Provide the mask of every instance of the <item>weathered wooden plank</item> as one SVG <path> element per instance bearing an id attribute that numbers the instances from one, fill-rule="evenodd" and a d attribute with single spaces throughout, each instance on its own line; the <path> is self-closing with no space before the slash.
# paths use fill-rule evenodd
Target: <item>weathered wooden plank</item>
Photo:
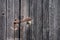
<path id="1" fill-rule="evenodd" d="M 6 7 L 7 3 L 6 5 L 6 0 L 2 0 L 3 4 L 2 2 L 3 6 L 2 9 L 3 7 L 2 15 L 3 13 L 3 23 L 4 35 L 4 40 L 7 40 L 7 36 L 6 27 L 6 14 L 7 10 L 6 12 Z"/>
<path id="2" fill-rule="evenodd" d="M 17 19 L 19 20 L 19 0 L 14 0 L 14 20 Z M 19 40 L 19 25 L 20 24 L 16 25 L 18 29 L 17 30 L 16 29 L 14 33 L 15 37 L 15 40 Z"/>
<path id="3" fill-rule="evenodd" d="M 57 20 L 58 22 L 57 18 L 57 14 L 58 14 L 57 10 L 57 6 L 58 0 L 49 0 L 49 40 L 57 40 L 57 27 L 58 29 Z"/>
<path id="4" fill-rule="evenodd" d="M 55 30 L 56 34 L 57 40 L 60 40 L 60 0 L 56 0 L 55 7 L 55 8 L 57 12 L 56 14 L 57 14 L 55 18 L 57 19 L 55 19 L 56 21 L 56 32 Z"/>
<path id="5" fill-rule="evenodd" d="M 14 40 L 14 29 L 13 31 L 14 23 L 13 25 L 14 19 L 14 0 L 7 0 L 7 40 Z"/>
<path id="6" fill-rule="evenodd" d="M 36 23 L 37 25 L 36 21 L 38 21 L 34 18 L 36 18 L 37 10 L 36 12 L 37 8 L 37 3 L 36 2 L 38 1 L 34 0 L 30 0 L 30 4 L 29 2 L 30 6 L 30 10 L 29 8 L 30 12 L 30 17 L 33 19 L 33 23 L 35 23 L 31 26 L 30 31 L 32 30 L 33 31 L 29 33 L 31 34 L 28 35 L 30 35 L 29 39 L 32 40 L 38 40 L 36 39 L 37 29 L 36 30 L 37 26 Z M 31 38 L 30 39 L 30 37 L 31 37 Z"/>
<path id="7" fill-rule="evenodd" d="M 37 38 L 36 40 L 43 40 L 43 0 L 37 0 L 37 16 L 36 14 L 37 18 L 36 16 L 37 20 L 37 23 L 36 21 L 37 25 L 37 27 L 36 25 L 37 29 L 37 36 L 36 34 Z M 34 20 L 35 20 L 35 19 L 34 18 Z"/>
<path id="8" fill-rule="evenodd" d="M 21 0 L 21 19 L 25 18 L 24 17 L 24 11 L 26 13 L 24 9 L 25 5 L 25 1 L 27 0 Z M 20 36 L 20 40 L 26 40 L 26 34 L 27 33 L 23 32 L 23 30 L 20 30 L 20 35 L 23 35 L 21 36 Z M 26 24 L 22 23 L 20 27 L 24 27 L 25 28 L 24 24 L 25 25 Z"/>
<path id="9" fill-rule="evenodd" d="M 6 0 L 0 0 L 0 40 L 6 40 Z"/>
<path id="10" fill-rule="evenodd" d="M 43 40 L 49 40 L 49 0 L 43 0 Z"/>
<path id="11" fill-rule="evenodd" d="M 29 8 L 28 1 L 29 0 L 21 0 L 21 19 L 28 17 L 29 11 L 28 6 Z M 23 40 L 27 40 L 27 35 L 28 27 L 26 23 L 27 22 L 25 22 L 21 24 L 21 27 L 25 28 L 24 29 L 20 31 L 23 33 Z M 23 32 L 23 30 L 24 30 L 24 31 Z M 22 35 L 22 34 L 21 33 L 21 35 Z"/>
<path id="12" fill-rule="evenodd" d="M 34 40 L 42 40 L 42 34 L 43 36 L 42 31 L 43 31 L 42 28 L 42 0 L 30 0 L 30 17 L 32 17 L 33 21 L 33 23 L 30 30 L 32 30 L 32 32 L 30 32 L 30 36 L 32 33 L 32 38 L 29 39 Z"/>

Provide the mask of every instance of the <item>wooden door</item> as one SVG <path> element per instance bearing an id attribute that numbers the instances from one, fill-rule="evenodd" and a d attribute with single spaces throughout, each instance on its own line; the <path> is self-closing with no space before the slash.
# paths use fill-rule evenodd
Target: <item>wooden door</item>
<path id="1" fill-rule="evenodd" d="M 0 40 L 20 40 L 18 39 L 23 40 L 60 40 L 60 0 L 0 0 Z M 32 19 L 32 23 L 30 25 L 25 22 L 24 23 L 20 23 L 16 25 L 18 28 L 18 30 L 14 30 L 14 23 L 15 19 L 21 20 L 20 19 L 26 18 L 27 17 L 31 17 Z M 23 26 L 24 30 L 19 30 L 21 26 L 22 28 Z"/>

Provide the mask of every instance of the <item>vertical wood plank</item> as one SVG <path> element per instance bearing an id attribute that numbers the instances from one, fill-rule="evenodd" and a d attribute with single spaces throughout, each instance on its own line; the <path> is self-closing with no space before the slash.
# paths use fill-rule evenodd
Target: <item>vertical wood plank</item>
<path id="1" fill-rule="evenodd" d="M 32 29 L 32 33 L 31 31 L 32 35 L 32 36 L 31 40 L 42 40 L 42 34 L 43 36 L 42 32 L 42 28 L 43 30 L 42 25 L 42 0 L 30 0 L 30 16 L 33 20 L 33 23 L 30 30 Z"/>
<path id="2" fill-rule="evenodd" d="M 14 0 L 14 20 L 17 19 L 19 20 L 19 0 Z M 14 33 L 15 35 L 15 40 L 19 40 L 19 23 L 17 26 L 18 29 L 17 30 L 16 29 Z"/>
<path id="3" fill-rule="evenodd" d="M 6 7 L 7 3 L 6 5 L 6 0 L 2 0 L 3 4 L 3 9 L 2 13 L 3 17 L 3 23 L 2 21 L 3 25 L 2 24 L 4 31 L 4 40 L 7 40 L 7 36 L 5 35 L 7 35 L 6 28 L 6 24 L 7 26 L 6 21 L 6 14 L 7 10 L 6 12 Z"/>
<path id="4" fill-rule="evenodd" d="M 36 12 L 37 16 L 36 14 L 37 18 L 36 16 L 37 22 L 36 21 L 37 25 L 37 27 L 36 25 L 37 29 L 37 35 L 35 34 L 37 37 L 37 39 L 35 40 L 43 40 L 43 0 L 37 0 L 37 14 Z M 33 13 L 33 15 L 34 15 L 34 14 Z M 34 20 L 35 20 L 35 19 L 34 18 Z"/>
<path id="5" fill-rule="evenodd" d="M 0 0 L 0 40 L 6 40 L 6 0 Z"/>
<path id="6" fill-rule="evenodd" d="M 13 23 L 14 21 L 14 0 L 7 0 L 7 40 L 14 40 L 14 30 L 12 29 L 14 25 Z"/>
<path id="7" fill-rule="evenodd" d="M 57 40 L 57 27 L 58 29 L 57 22 L 57 13 L 58 15 L 57 9 L 57 5 L 58 1 L 57 3 L 58 0 L 49 0 L 49 40 Z"/>
<path id="8" fill-rule="evenodd" d="M 36 21 L 38 21 L 34 18 L 36 18 L 37 10 L 36 12 L 37 8 L 37 3 L 36 2 L 38 1 L 34 0 L 30 0 L 30 4 L 29 2 L 30 6 L 30 10 L 29 8 L 30 12 L 30 16 L 33 20 L 33 23 L 35 24 L 32 25 L 30 30 L 31 30 L 33 31 L 29 34 L 33 36 L 29 36 L 32 38 L 29 39 L 34 40 L 38 40 L 36 39 L 36 35 L 37 31 L 36 33 L 37 28 L 36 30 L 37 26 L 36 23 L 37 25 Z"/>
<path id="9" fill-rule="evenodd" d="M 60 0 L 55 0 L 57 1 L 56 4 L 57 8 L 56 11 L 57 9 L 57 13 L 56 20 L 57 22 L 56 25 L 57 23 L 56 28 L 56 32 L 57 40 L 60 40 Z"/>
<path id="10" fill-rule="evenodd" d="M 49 0 L 43 0 L 43 40 L 49 40 Z"/>
<path id="11" fill-rule="evenodd" d="M 28 12 L 29 8 L 28 10 L 29 5 L 28 4 L 28 0 L 21 0 L 21 19 L 28 17 L 29 11 Z M 21 34 L 20 35 L 24 34 L 23 35 L 23 40 L 27 40 L 27 33 L 28 29 L 27 31 L 28 27 L 26 23 L 26 22 L 25 22 L 21 24 L 21 27 L 25 28 L 23 29 L 24 31 L 21 30 Z"/>

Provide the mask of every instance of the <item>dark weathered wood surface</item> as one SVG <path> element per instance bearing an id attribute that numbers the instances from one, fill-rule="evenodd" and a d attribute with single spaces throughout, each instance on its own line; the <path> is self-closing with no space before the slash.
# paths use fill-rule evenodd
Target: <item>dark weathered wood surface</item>
<path id="1" fill-rule="evenodd" d="M 14 0 L 14 20 L 17 19 L 19 20 L 19 0 Z M 15 40 L 19 40 L 19 24 L 17 25 L 16 25 L 18 29 L 18 30 L 14 31 Z"/>
<path id="2" fill-rule="evenodd" d="M 49 0 L 43 0 L 43 40 L 49 40 Z"/>
<path id="3" fill-rule="evenodd" d="M 49 0 L 49 40 L 58 40 L 58 34 L 56 33 L 58 33 L 57 29 L 59 28 L 58 21 L 60 19 L 58 15 L 59 15 L 58 11 L 57 7 L 58 9 L 58 0 Z"/>
<path id="4" fill-rule="evenodd" d="M 31 31 L 32 29 L 32 33 L 30 30 L 30 33 L 31 37 L 30 40 L 44 40 L 42 39 L 43 35 L 43 23 L 42 25 L 43 19 L 43 13 L 42 15 L 43 9 L 42 10 L 43 7 L 42 0 L 30 0 L 30 16 L 33 20 L 33 24 L 32 24 L 30 29 Z"/>
<path id="5" fill-rule="evenodd" d="M 14 23 L 14 0 L 7 0 L 7 40 L 14 40 L 14 30 L 12 29 L 14 26 L 13 21 Z"/>
<path id="6" fill-rule="evenodd" d="M 29 11 L 29 5 L 28 0 L 21 0 L 21 19 L 28 17 Z M 24 31 L 22 31 L 23 35 L 23 40 L 27 40 L 27 30 L 28 26 L 25 21 L 24 23 L 22 23 L 20 27 L 23 27 L 24 29 Z M 21 35 L 22 35 L 22 34 L 21 33 Z"/>
<path id="7" fill-rule="evenodd" d="M 0 0 L 0 40 L 6 40 L 6 0 Z"/>
<path id="8" fill-rule="evenodd" d="M 19 38 L 18 39 L 19 35 L 18 29 L 16 32 L 14 29 L 14 22 L 16 18 L 19 19 L 19 0 L 7 0 L 7 40 L 18 40 Z"/>
<path id="9" fill-rule="evenodd" d="M 59 7 L 60 8 L 59 2 L 60 2 L 59 0 L 30 0 L 30 17 L 32 17 L 34 19 L 34 24 L 32 25 L 33 26 L 33 28 L 31 28 L 30 30 L 32 29 L 32 40 L 60 40 L 59 36 L 60 37 L 59 34 L 60 32 L 59 32 L 59 29 L 60 29 L 59 24 L 60 23 L 59 21 L 60 18 L 59 17 L 60 17 L 59 13 L 60 14 L 59 10 L 60 11 Z M 39 20 L 39 18 L 43 20 Z M 41 27 L 41 29 L 38 28 Z M 42 15 L 42 16 L 39 16 Z M 38 8 L 36 9 L 36 8 Z M 34 34 L 36 34 L 34 35 Z M 39 36 L 41 36 L 39 37 Z M 41 3 L 40 3 L 41 2 Z M 35 5 L 34 5 L 35 4 Z M 37 4 L 37 5 L 36 5 Z M 40 9 L 40 10 L 39 9 Z M 40 17 L 41 17 L 41 18 Z M 35 18 L 35 19 L 34 18 Z M 40 22 L 41 21 L 41 22 Z M 34 30 L 35 29 L 35 30 Z M 42 30 L 41 29 L 42 29 Z M 41 30 L 41 31 L 40 31 Z M 33 33 L 34 32 L 34 33 Z M 42 33 L 42 34 L 41 34 Z M 41 35 L 40 34 L 41 34 Z M 34 37 L 33 36 L 34 36 Z M 40 38 L 40 39 L 39 39 Z"/>
<path id="10" fill-rule="evenodd" d="M 14 34 L 14 30 L 12 28 L 14 28 L 14 24 L 13 23 L 15 18 L 19 19 L 19 0 L 0 0 L 0 40 L 14 40 L 15 39 L 15 40 L 18 40 L 18 36 L 20 35 L 18 33 L 16 30 Z M 17 36 L 15 36 L 16 34 Z M 15 36 L 15 37 L 14 36 Z"/>
<path id="11" fill-rule="evenodd" d="M 60 40 L 60 0 L 21 0 L 21 11 L 20 15 L 21 13 L 21 17 L 25 17 L 30 16 L 31 17 L 33 21 L 31 25 L 27 25 L 26 23 L 22 23 L 20 27 L 25 27 L 25 30 L 22 32 L 23 36 L 22 35 L 23 39 L 24 40 Z M 0 0 L 0 40 L 18 40 L 19 34 L 19 30 L 15 31 L 11 28 L 14 28 L 14 24 L 13 23 L 16 17 L 18 20 L 19 16 L 19 0 Z M 28 28 L 26 27 L 31 26 Z"/>
<path id="12" fill-rule="evenodd" d="M 15 18 L 19 19 L 17 18 L 19 18 L 18 14 L 19 16 L 19 0 L 0 0 L 0 40 L 15 40 L 13 39 L 18 40 L 18 37 L 17 38 L 18 35 L 18 33 L 16 31 L 17 34 L 15 34 L 13 29 L 12 29 L 14 25 L 13 23 Z M 14 34 L 17 35 L 16 38 L 15 36 L 14 38 Z"/>

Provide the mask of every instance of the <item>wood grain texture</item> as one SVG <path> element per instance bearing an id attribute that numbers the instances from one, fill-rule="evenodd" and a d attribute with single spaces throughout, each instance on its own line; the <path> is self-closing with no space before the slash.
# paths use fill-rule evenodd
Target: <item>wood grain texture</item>
<path id="1" fill-rule="evenodd" d="M 14 0 L 7 0 L 7 40 L 14 40 L 14 30 L 12 29 L 14 25 L 13 23 L 14 21 Z"/>
<path id="2" fill-rule="evenodd" d="M 43 0 L 43 40 L 49 40 L 49 0 Z"/>
<path id="3" fill-rule="evenodd" d="M 19 30 L 15 31 L 14 30 L 14 22 L 16 18 L 19 19 L 19 0 L 7 0 L 7 40 L 18 40 L 19 38 Z M 18 23 L 18 25 L 19 25 L 19 24 Z"/>
<path id="4" fill-rule="evenodd" d="M 28 12 L 29 8 L 29 5 L 28 0 L 21 0 L 21 19 L 28 17 L 29 11 Z M 23 29 L 24 31 L 21 30 L 21 31 L 23 34 L 23 40 L 27 40 L 27 36 L 28 26 L 25 21 L 24 23 L 22 23 L 20 27 L 21 27 L 25 28 Z M 21 33 L 21 35 L 22 35 L 22 34 Z"/>
<path id="5" fill-rule="evenodd" d="M 19 20 L 19 0 L 14 0 L 14 20 L 17 19 Z M 19 23 L 16 27 L 18 28 L 18 30 L 15 30 L 14 32 L 15 40 L 19 40 L 19 27 Z"/>
<path id="6" fill-rule="evenodd" d="M 6 26 L 6 0 L 0 0 L 0 40 L 6 40 L 6 28 L 5 30 Z"/>
<path id="7" fill-rule="evenodd" d="M 55 5 L 55 14 L 56 12 L 55 21 L 56 21 L 55 24 L 55 34 L 56 38 L 55 36 L 56 40 L 60 40 L 60 0 L 56 1 L 58 0 L 56 0 Z"/>
<path id="8" fill-rule="evenodd" d="M 57 5 L 58 1 L 56 0 L 49 0 L 49 40 L 57 40 L 57 27 L 58 29 L 57 22 L 57 13 L 58 15 L 57 9 Z"/>
<path id="9" fill-rule="evenodd" d="M 60 40 L 60 0 L 22 0 L 21 3 L 21 13 L 20 13 L 22 18 L 25 17 L 29 16 L 30 17 L 32 18 L 33 22 L 31 25 L 27 25 L 26 23 L 22 23 L 20 27 L 23 26 L 21 27 L 25 27 L 25 29 L 22 34 L 23 34 L 23 40 Z M 19 19 L 19 0 L 0 0 L 0 40 L 18 40 L 19 36 L 19 30 L 15 31 L 12 29 L 11 28 L 11 27 L 14 28 L 13 21 L 14 23 L 15 18 Z M 31 27 L 26 27 L 29 26 Z M 20 31 L 21 33 L 21 30 Z"/>
<path id="10" fill-rule="evenodd" d="M 42 36 L 43 38 L 42 34 L 43 36 L 42 31 L 43 31 L 42 28 L 42 17 L 43 19 L 42 14 L 42 0 L 30 0 L 30 16 L 33 20 L 33 24 L 31 25 L 30 32 L 31 38 L 29 39 L 34 40 L 42 40 Z M 32 29 L 32 33 L 31 31 Z"/>

